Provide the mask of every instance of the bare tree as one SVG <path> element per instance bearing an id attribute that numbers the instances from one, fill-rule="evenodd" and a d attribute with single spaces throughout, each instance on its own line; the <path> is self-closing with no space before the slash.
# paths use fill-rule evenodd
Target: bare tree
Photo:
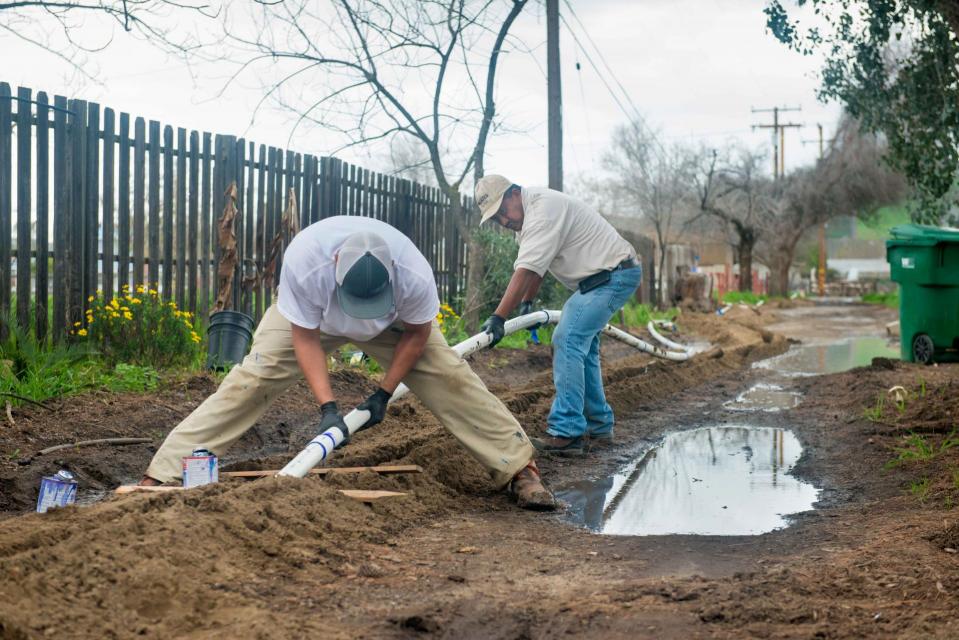
<path id="1" fill-rule="evenodd" d="M 721 155 L 714 150 L 702 154 L 696 176 L 700 214 L 693 219 L 709 215 L 720 223 L 730 236 L 730 241 L 737 253 L 740 272 L 739 291 L 752 291 L 752 274 L 753 252 L 762 232 L 764 220 L 770 215 L 769 180 L 763 177 L 760 168 L 763 158 L 762 154 L 741 148 L 733 151 L 731 156 Z"/>
<path id="2" fill-rule="evenodd" d="M 254 65 L 269 65 L 275 79 L 263 98 L 274 98 L 298 115 L 293 131 L 306 122 L 341 135 L 348 146 L 363 145 L 404 136 L 423 146 L 437 184 L 447 196 L 460 233 L 470 242 L 465 313 L 468 326 L 476 326 L 483 258 L 470 228 L 463 192 L 469 181 L 483 176 L 486 144 L 494 126 L 496 73 L 511 27 L 528 0 L 344 0 L 320 7 L 308 0 L 288 0 L 281 3 L 262 3 L 251 9 L 250 20 L 227 21 L 229 40 L 241 48 L 242 63 L 237 74 Z M 243 32 L 252 24 L 252 33 Z"/>
<path id="3" fill-rule="evenodd" d="M 78 73 L 91 80 L 95 79 L 84 63 L 83 54 L 101 51 L 111 43 L 116 29 L 142 37 L 168 51 L 184 54 L 197 49 L 201 43 L 190 29 L 178 28 L 187 18 L 214 18 L 219 14 L 220 0 L 14 0 L 0 3 L 0 31 L 48 51 L 69 65 Z"/>
<path id="4" fill-rule="evenodd" d="M 855 120 L 845 117 L 825 156 L 816 166 L 795 171 L 774 187 L 770 199 L 770 214 L 762 223 L 763 231 L 755 252 L 773 272 L 771 292 L 780 295 L 788 294 L 790 270 L 794 261 L 797 245 L 808 231 L 835 217 L 847 215 L 867 215 L 876 207 L 901 201 L 905 192 L 905 180 L 901 175 L 891 170 L 883 160 L 884 146 L 875 136 L 861 133 Z"/>
<path id="5" fill-rule="evenodd" d="M 612 148 L 603 156 L 603 166 L 613 174 L 611 186 L 618 196 L 617 201 L 631 209 L 638 210 L 655 232 L 659 249 L 658 284 L 660 304 L 665 304 L 668 298 L 664 277 L 666 253 L 668 244 L 675 242 L 683 230 L 684 217 L 695 201 L 694 160 L 689 150 L 679 145 L 663 148 L 652 133 L 638 121 L 615 130 Z"/>

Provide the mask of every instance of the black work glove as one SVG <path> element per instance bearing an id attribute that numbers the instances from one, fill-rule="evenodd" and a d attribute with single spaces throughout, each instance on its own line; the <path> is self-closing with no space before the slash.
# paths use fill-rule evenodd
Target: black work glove
<path id="1" fill-rule="evenodd" d="M 481 325 L 481 329 L 492 336 L 492 339 L 489 345 L 490 349 L 501 341 L 505 334 L 505 319 L 500 316 L 493 314 Z"/>
<path id="2" fill-rule="evenodd" d="M 346 445 L 350 439 L 349 431 L 342 417 L 339 412 L 335 400 L 321 404 L 321 419 L 319 427 L 322 433 L 334 427 L 339 428 L 344 435 L 344 441 L 340 443 L 339 447 Z"/>
<path id="3" fill-rule="evenodd" d="M 356 407 L 357 410 L 364 410 L 370 412 L 370 418 L 358 430 L 362 430 L 373 426 L 380 423 L 384 418 L 388 402 L 392 394 L 381 388 L 379 388 L 361 404 Z"/>
<path id="4" fill-rule="evenodd" d="M 533 301 L 529 300 L 523 300 L 519 306 L 518 315 L 521 316 L 529 314 L 533 312 Z M 527 330 L 533 331 L 543 326 L 544 323 L 539 323 L 527 327 Z"/>

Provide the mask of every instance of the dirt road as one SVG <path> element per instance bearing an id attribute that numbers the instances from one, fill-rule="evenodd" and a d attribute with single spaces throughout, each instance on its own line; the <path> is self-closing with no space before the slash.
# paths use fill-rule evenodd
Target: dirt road
<path id="1" fill-rule="evenodd" d="M 955 366 L 919 367 L 871 357 L 878 343 L 847 340 L 880 335 L 889 313 L 874 307 L 735 310 L 729 317 L 687 316 L 682 328 L 723 346 L 723 357 L 674 365 L 609 349 L 605 356 L 608 395 L 618 415 L 616 444 L 595 447 L 586 458 L 543 459 L 541 466 L 555 489 L 603 482 L 659 445 L 666 434 L 735 425 L 792 433 L 804 449 L 791 474 L 818 489 L 816 509 L 791 519 L 792 526 L 759 535 L 600 535 L 574 523 L 574 510 L 547 516 L 518 511 L 488 485 L 481 470 L 416 402 L 403 403 L 380 428 L 361 434 L 334 462 L 339 465 L 408 461 L 423 465 L 427 473 L 404 477 L 343 476 L 324 481 L 268 480 L 214 486 L 178 495 L 132 496 L 43 515 L 24 515 L 36 475 L 65 464 L 105 488 L 130 480 L 149 459 L 149 449 L 65 453 L 61 458 L 0 467 L 7 520 L 0 521 L 0 637 L 146 637 L 283 638 L 294 637 L 661 638 L 956 637 L 958 528 L 955 518 L 957 449 L 944 445 L 959 416 L 959 370 Z M 86 431 L 124 435 L 170 427 L 210 390 L 209 381 L 196 381 L 152 397 L 92 397 L 65 405 L 61 412 L 84 421 Z M 547 351 L 487 352 L 473 365 L 534 435 L 543 429 L 551 397 Z M 309 435 L 312 404 L 304 387 L 289 393 L 234 451 L 233 467 L 276 467 Z M 799 406 L 778 411 L 741 411 L 735 400 L 760 381 L 802 396 Z M 37 448 L 64 434 L 66 419 L 26 409 L 15 418 Z M 410 495 L 368 507 L 335 494 L 336 487 L 401 489 Z M 361 398 L 371 384 L 350 370 L 337 375 L 340 395 Z M 841 368 L 861 360 L 869 366 L 827 375 L 808 375 L 808 368 Z M 909 393 L 900 404 L 876 400 L 895 384 Z M 907 443 L 902 434 L 921 428 L 923 447 Z M 783 336 L 804 341 L 782 356 L 790 345 Z M 915 449 L 932 455 L 902 455 Z"/>

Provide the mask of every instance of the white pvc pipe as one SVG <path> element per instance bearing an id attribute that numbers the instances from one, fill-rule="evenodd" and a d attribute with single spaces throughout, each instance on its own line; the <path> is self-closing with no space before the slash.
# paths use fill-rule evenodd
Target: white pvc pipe
<path id="1" fill-rule="evenodd" d="M 690 353 L 694 350 L 692 348 L 673 341 L 659 334 L 655 327 L 654 321 L 650 321 L 647 326 L 647 329 L 654 339 L 668 348 L 686 353 Z"/>
<path id="2" fill-rule="evenodd" d="M 327 458 L 349 435 L 356 432 L 370 418 L 369 411 L 353 409 L 343 419 L 349 433 L 344 433 L 338 428 L 331 428 L 312 439 L 299 454 L 277 473 L 281 476 L 305 477 L 311 469 Z M 654 356 L 676 361 L 682 361 L 691 358 L 691 353 L 669 351 L 651 344 L 607 324 L 601 332 L 607 335 Z M 541 310 L 506 321 L 504 329 L 506 335 L 525 329 L 537 324 L 557 324 L 562 312 L 554 310 Z M 492 338 L 485 331 L 471 337 L 451 348 L 461 357 L 465 357 L 488 346 Z M 407 386 L 401 383 L 390 398 L 391 403 L 405 396 L 409 390 Z"/>

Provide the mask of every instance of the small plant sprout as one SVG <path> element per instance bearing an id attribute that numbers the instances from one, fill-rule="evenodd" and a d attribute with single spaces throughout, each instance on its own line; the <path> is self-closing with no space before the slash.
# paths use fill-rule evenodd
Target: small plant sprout
<path id="1" fill-rule="evenodd" d="M 878 422 L 882 420 L 885 401 L 885 396 L 881 393 L 877 395 L 875 406 L 864 409 L 863 414 L 866 419 L 871 422 Z"/>
<path id="2" fill-rule="evenodd" d="M 909 490 L 912 495 L 917 498 L 920 503 L 924 503 L 928 497 L 931 490 L 931 483 L 928 477 L 921 479 L 923 480 L 911 482 Z"/>

